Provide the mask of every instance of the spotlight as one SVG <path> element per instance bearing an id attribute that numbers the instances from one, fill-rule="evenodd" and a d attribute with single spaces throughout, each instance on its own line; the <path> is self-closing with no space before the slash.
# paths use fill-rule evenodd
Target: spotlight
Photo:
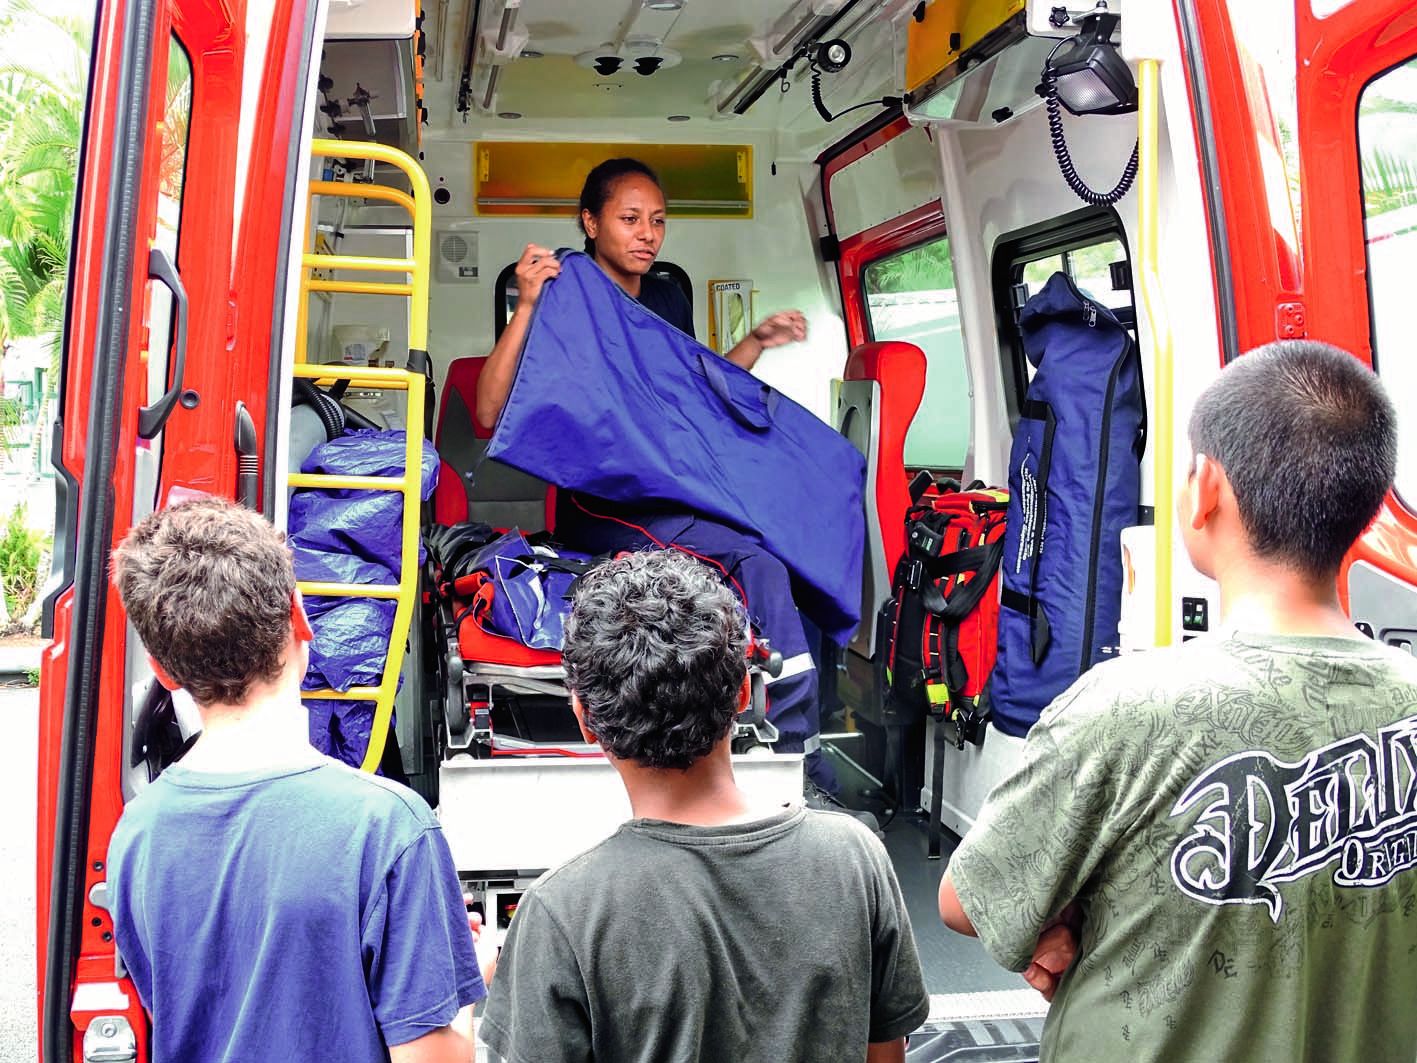
<path id="1" fill-rule="evenodd" d="M 635 60 L 635 69 L 638 74 L 642 76 L 649 76 L 655 73 L 659 69 L 663 62 L 662 57 L 652 56 L 645 56 Z"/>
<path id="2" fill-rule="evenodd" d="M 816 66 L 825 72 L 834 74 L 839 72 L 845 68 L 851 60 L 852 54 L 851 48 L 845 40 L 833 39 L 818 45 L 815 50 L 813 60 Z"/>
<path id="3" fill-rule="evenodd" d="M 601 56 L 596 59 L 594 63 L 594 67 L 597 73 L 603 76 L 609 76 L 618 72 L 622 66 L 623 60 L 617 56 Z"/>
<path id="4" fill-rule="evenodd" d="M 1110 41 L 1120 16 L 1106 12 L 1104 4 L 1099 9 L 1081 19 L 1079 35 L 1063 43 L 1046 65 L 1044 75 L 1060 103 L 1074 115 L 1112 115 L 1133 112 L 1137 107 L 1137 91 L 1131 70 Z"/>

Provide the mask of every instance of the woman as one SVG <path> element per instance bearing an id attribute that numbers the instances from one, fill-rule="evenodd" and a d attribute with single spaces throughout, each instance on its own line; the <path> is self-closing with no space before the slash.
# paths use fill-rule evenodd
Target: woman
<path id="1" fill-rule="evenodd" d="M 600 163 L 589 173 L 580 195 L 579 225 L 585 237 L 585 251 L 625 292 L 662 318 L 691 336 L 695 335 L 690 304 L 677 285 L 661 277 L 648 275 L 664 241 L 666 220 L 665 198 L 656 176 L 647 165 L 635 159 L 617 158 Z M 533 311 L 545 281 L 558 275 L 561 266 L 551 249 L 528 244 L 515 269 L 518 298 L 516 309 L 493 349 L 478 380 L 477 419 L 484 428 L 492 429 L 508 394 Z M 751 370 L 764 350 L 806 338 L 806 320 L 800 311 L 788 310 L 771 315 L 726 354 L 728 361 Z"/>
<path id="2" fill-rule="evenodd" d="M 819 786 L 835 789 L 830 767 L 820 757 L 817 676 L 802 621 L 793 602 L 788 572 L 781 562 L 735 529 L 682 510 L 619 504 L 565 491 L 557 493 L 556 536 L 570 546 L 596 554 L 672 544 L 714 561 L 741 589 L 755 627 L 784 658 L 783 670 L 770 687 L 769 717 L 781 734 L 778 751 L 806 751 L 808 771 Z M 638 160 L 622 158 L 605 161 L 592 169 L 581 192 L 579 221 L 588 255 L 631 297 L 680 330 L 694 336 L 690 304 L 676 284 L 649 274 L 665 237 L 665 198 L 654 171 Z M 550 249 L 528 244 L 516 266 L 518 305 L 479 375 L 476 417 L 485 428 L 493 428 L 509 393 L 533 311 L 545 283 L 560 274 L 560 263 Z M 751 369 L 764 350 L 806 338 L 806 321 L 800 311 L 777 312 L 760 323 L 725 356 L 743 369 Z"/>

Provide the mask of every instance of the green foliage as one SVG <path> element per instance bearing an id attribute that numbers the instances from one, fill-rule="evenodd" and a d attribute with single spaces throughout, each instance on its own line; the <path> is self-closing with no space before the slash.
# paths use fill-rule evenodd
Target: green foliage
<path id="1" fill-rule="evenodd" d="M 27 0 L 0 3 L 0 38 L 11 44 L 0 57 L 0 338 L 57 335 L 62 325 L 64 286 L 72 224 L 90 34 L 88 25 L 80 19 L 46 12 Z"/>
<path id="2" fill-rule="evenodd" d="M 1366 149 L 1362 155 L 1362 178 L 1366 214 L 1370 216 L 1417 204 L 1417 163 L 1409 156 L 1381 147 Z"/>
<path id="3" fill-rule="evenodd" d="M 22 505 L 11 512 L 0 536 L 0 587 L 8 613 L 14 619 L 21 617 L 31 606 L 41 584 L 40 569 L 45 547 L 44 537 L 27 526 L 25 507 Z"/>
<path id="4" fill-rule="evenodd" d="M 868 295 L 905 293 L 955 288 L 955 282 L 947 238 L 941 238 L 896 255 L 871 263 L 865 270 L 865 289 Z"/>

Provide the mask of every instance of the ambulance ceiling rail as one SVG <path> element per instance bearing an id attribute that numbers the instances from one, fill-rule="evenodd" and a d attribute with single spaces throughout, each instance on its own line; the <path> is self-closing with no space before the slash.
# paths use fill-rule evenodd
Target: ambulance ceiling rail
<path id="1" fill-rule="evenodd" d="M 716 99 L 715 110 L 721 115 L 743 115 L 773 85 L 788 75 L 796 64 L 804 59 L 818 43 L 833 36 L 845 39 L 862 27 L 871 16 L 901 5 L 880 0 L 798 0 L 768 28 L 766 33 L 750 42 L 757 51 L 760 61 L 755 72 L 751 72 Z"/>
<path id="2" fill-rule="evenodd" d="M 304 252 L 301 261 L 301 293 L 294 378 L 312 381 L 346 381 L 355 388 L 402 391 L 406 397 L 404 470 L 400 476 L 344 476 L 324 474 L 291 474 L 286 481 L 291 488 L 395 491 L 402 496 L 400 567 L 397 584 L 371 585 L 301 581 L 296 585 L 306 597 L 367 598 L 396 601 L 392 630 L 379 686 L 302 691 L 304 699 L 374 702 L 376 712 L 361 769 L 372 772 L 382 760 L 418 594 L 422 470 L 428 364 L 427 351 L 432 195 L 425 172 L 411 156 L 383 144 L 314 139 L 311 150 L 314 157 L 357 158 L 387 163 L 404 172 L 413 194 L 382 186 L 318 181 L 311 184 L 309 194 L 377 199 L 403 206 L 413 217 L 413 252 L 410 258 L 389 258 Z M 406 368 L 309 364 L 306 359 L 308 296 L 314 292 L 396 295 L 409 298 L 409 350 Z M 335 271 L 401 273 L 409 278 L 404 282 L 377 282 L 334 279 Z M 330 270 L 331 278 L 315 278 L 314 270 Z"/>

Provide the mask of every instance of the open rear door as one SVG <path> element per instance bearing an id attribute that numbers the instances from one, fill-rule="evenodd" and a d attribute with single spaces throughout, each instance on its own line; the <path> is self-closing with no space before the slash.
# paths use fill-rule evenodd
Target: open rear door
<path id="1" fill-rule="evenodd" d="M 1411 343 L 1412 278 L 1417 275 L 1417 26 L 1417 8 L 1408 0 L 1296 0 L 1297 94 L 1302 195 L 1302 240 L 1308 336 L 1343 345 L 1374 365 L 1399 411 L 1399 464 L 1397 482 L 1374 526 L 1356 548 L 1339 583 L 1354 621 L 1373 637 L 1417 653 L 1417 415 L 1410 400 L 1417 391 L 1417 354 Z"/>
<path id="2" fill-rule="evenodd" d="M 1373 527 L 1348 558 L 1338 585 L 1355 623 L 1375 638 L 1412 650 L 1417 646 L 1417 418 L 1409 400 L 1417 385 L 1417 360 L 1409 339 L 1411 278 L 1417 269 L 1417 18 L 1411 0 L 1294 0 L 1292 14 L 1240 0 L 1175 0 L 1199 137 L 1225 360 L 1275 338 L 1312 338 L 1340 345 L 1375 367 L 1398 408 L 1400 441 L 1398 481 Z"/>
<path id="3" fill-rule="evenodd" d="M 141 1005 L 116 956 L 106 894 L 106 851 L 113 826 L 138 780 L 130 768 L 132 713 L 149 680 L 108 578 L 111 545 L 180 487 L 233 496 L 237 465 L 232 436 L 238 412 L 230 368 L 232 227 L 245 6 L 242 0 L 104 0 L 98 13 L 92 79 L 83 139 L 65 342 L 61 414 L 53 450 L 60 484 L 56 522 L 56 564 L 46 608 L 47 632 L 53 639 L 43 659 L 41 687 L 37 903 L 41 1058 L 46 1061 L 146 1059 L 147 1028 Z"/>

